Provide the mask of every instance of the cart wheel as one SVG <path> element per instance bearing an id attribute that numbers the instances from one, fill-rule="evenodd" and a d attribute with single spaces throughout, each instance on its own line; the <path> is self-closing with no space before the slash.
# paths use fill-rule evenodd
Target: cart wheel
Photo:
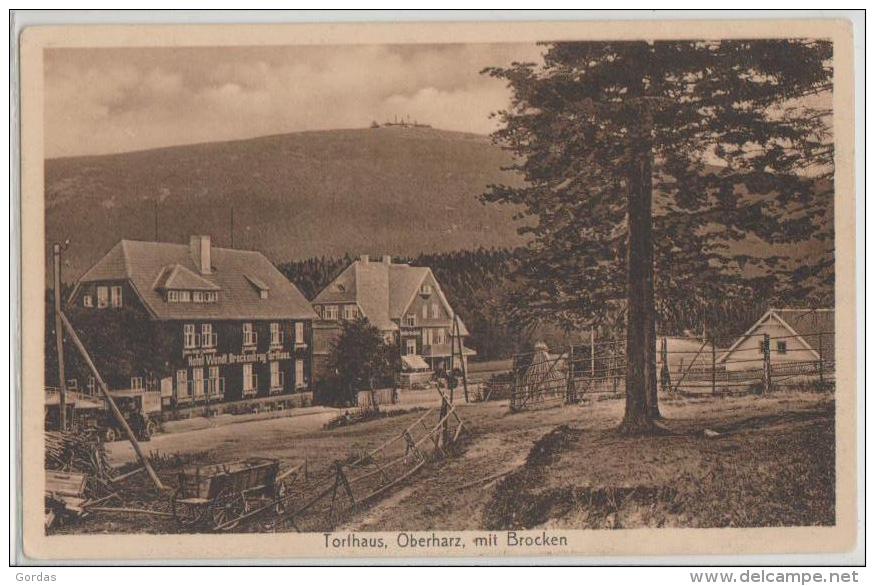
<path id="1" fill-rule="evenodd" d="M 246 503 L 243 494 L 232 489 L 226 488 L 217 495 L 209 505 L 209 514 L 212 525 L 215 530 L 229 530 L 235 528 L 240 517 L 244 515 L 246 511 Z"/>
<path id="2" fill-rule="evenodd" d="M 119 440 L 119 435 L 116 429 L 112 427 L 108 427 L 104 432 L 104 440 L 107 444 Z"/>
<path id="3" fill-rule="evenodd" d="M 181 489 L 178 488 L 173 494 L 171 498 L 172 511 L 174 519 L 181 527 L 193 527 L 199 525 L 204 519 L 207 509 L 205 505 L 192 504 L 192 503 L 179 502 Z"/>

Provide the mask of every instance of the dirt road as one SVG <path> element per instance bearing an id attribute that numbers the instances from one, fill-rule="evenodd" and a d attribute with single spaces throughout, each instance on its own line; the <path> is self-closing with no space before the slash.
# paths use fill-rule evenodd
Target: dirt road
<path id="1" fill-rule="evenodd" d="M 456 406 L 467 430 L 454 457 L 429 461 L 417 474 L 346 517 L 340 530 L 449 530 L 552 527 L 732 526 L 830 524 L 834 519 L 834 405 L 832 394 L 777 394 L 767 397 L 710 398 L 662 401 L 661 409 L 672 433 L 655 437 L 628 437 L 615 432 L 623 410 L 623 400 L 613 399 L 511 414 L 505 401 Z M 278 457 L 285 467 L 306 461 L 315 478 L 331 470 L 334 462 L 361 455 L 394 438 L 423 414 L 422 408 L 363 423 L 328 430 L 322 429 L 329 413 L 251 422 L 157 437 L 147 449 L 164 453 L 198 453 L 197 463 L 225 462 L 250 456 Z M 107 520 L 95 517 L 64 532 L 165 532 L 173 529 L 166 523 L 142 517 Z M 130 447 L 119 441 L 110 450 L 114 462 L 131 459 Z M 158 470 L 169 484 L 175 482 L 172 468 Z"/>

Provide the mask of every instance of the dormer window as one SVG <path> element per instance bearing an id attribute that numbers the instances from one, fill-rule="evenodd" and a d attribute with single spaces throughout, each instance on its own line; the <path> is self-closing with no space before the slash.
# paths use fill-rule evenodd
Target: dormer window
<path id="1" fill-rule="evenodd" d="M 246 278 L 258 293 L 260 299 L 267 299 L 269 295 L 269 286 L 265 282 L 258 278 L 249 274 L 245 275 Z"/>
<path id="2" fill-rule="evenodd" d="M 430 284 L 424 283 L 426 284 L 422 284 L 420 291 L 421 294 L 426 296 L 431 294 L 432 292 L 432 288 Z"/>
<path id="3" fill-rule="evenodd" d="M 414 327 L 416 324 L 416 315 L 414 314 L 406 314 L 405 317 L 404 321 L 404 325 L 410 327 Z"/>

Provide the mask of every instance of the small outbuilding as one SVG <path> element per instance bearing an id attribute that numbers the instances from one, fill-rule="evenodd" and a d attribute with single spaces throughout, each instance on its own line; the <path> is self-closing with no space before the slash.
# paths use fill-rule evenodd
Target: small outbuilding
<path id="1" fill-rule="evenodd" d="M 718 357 L 718 364 L 724 366 L 727 371 L 747 370 L 756 367 L 763 360 L 765 333 L 769 336 L 770 363 L 774 365 L 785 363 L 822 363 L 831 364 L 835 361 L 834 309 L 770 309 L 723 353 Z"/>

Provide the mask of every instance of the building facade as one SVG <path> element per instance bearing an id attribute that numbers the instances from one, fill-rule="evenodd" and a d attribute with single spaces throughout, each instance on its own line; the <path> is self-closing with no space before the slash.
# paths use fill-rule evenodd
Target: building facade
<path id="1" fill-rule="evenodd" d="M 818 363 L 822 361 L 832 365 L 835 359 L 834 328 L 835 313 L 833 309 L 770 309 L 724 352 L 717 359 L 718 364 L 723 365 L 727 371 L 745 370 L 758 367 L 764 357 L 764 335 L 769 334 L 769 360 L 774 365 L 797 363 Z"/>
<path id="2" fill-rule="evenodd" d="M 113 387 L 161 391 L 163 405 L 170 407 L 289 394 L 309 390 L 312 377 L 312 325 L 316 314 L 299 290 L 259 252 L 212 247 L 209 236 L 192 236 L 189 245 L 122 240 L 80 278 L 68 301 L 83 326 L 99 312 L 111 316 L 142 321 L 142 326 L 129 327 L 129 336 L 149 335 L 161 341 L 148 350 L 153 353 L 150 369 L 131 364 L 129 376 L 108 383 Z"/>
<path id="3" fill-rule="evenodd" d="M 383 333 L 385 340 L 399 344 L 404 369 L 424 371 L 449 368 L 454 349 L 458 360 L 460 341 L 464 360 L 477 353 L 463 344 L 469 333 L 461 319 L 456 317 L 431 269 L 393 262 L 389 255 L 375 262 L 367 256 L 362 256 L 351 264 L 315 297 L 313 305 L 319 317 L 314 326 L 314 367 L 317 373 L 325 370 L 332 343 L 340 332 L 341 322 L 363 316 Z M 458 326 L 458 341 L 455 333 Z"/>

